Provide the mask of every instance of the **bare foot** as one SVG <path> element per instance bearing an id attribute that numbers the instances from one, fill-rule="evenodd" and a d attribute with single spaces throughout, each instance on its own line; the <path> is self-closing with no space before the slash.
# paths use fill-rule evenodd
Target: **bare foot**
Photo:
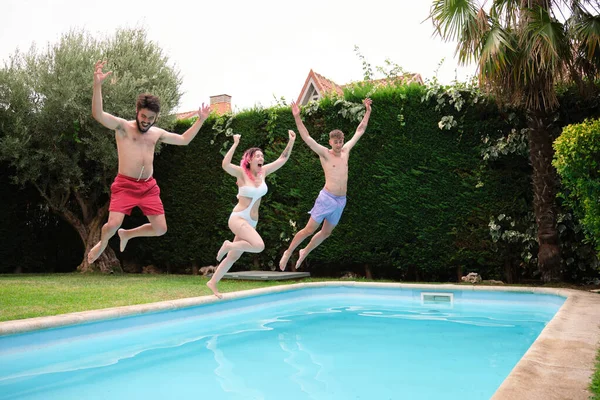
<path id="1" fill-rule="evenodd" d="M 222 294 L 220 294 L 215 284 L 212 283 L 212 280 L 209 280 L 206 284 L 208 288 L 212 291 L 214 295 L 220 299 L 224 298 L 223 297 Z"/>
<path id="2" fill-rule="evenodd" d="M 225 240 L 222 245 L 218 252 L 216 259 L 220 262 L 223 258 L 229 251 L 229 250 L 227 247 L 232 243 L 228 240 Z"/>
<path id="3" fill-rule="evenodd" d="M 305 258 L 308 254 L 307 254 L 305 249 L 303 249 L 299 251 L 299 256 L 298 260 L 296 264 L 296 269 L 299 269 L 301 265 Z"/>
<path id="4" fill-rule="evenodd" d="M 279 266 L 281 271 L 284 271 L 286 267 L 289 260 L 290 255 L 288 250 L 286 250 L 283 254 L 283 255 L 280 261 Z"/>
<path id="5" fill-rule="evenodd" d="M 120 240 L 120 250 L 122 253 L 125 249 L 129 239 L 129 236 L 128 238 L 126 232 L 124 229 L 120 229 L 119 228 L 118 233 Z"/>
<path id="6" fill-rule="evenodd" d="M 89 264 L 90 264 L 96 261 L 97 259 L 101 254 L 103 249 L 101 247 L 101 241 L 99 241 L 89 252 L 87 258 Z"/>

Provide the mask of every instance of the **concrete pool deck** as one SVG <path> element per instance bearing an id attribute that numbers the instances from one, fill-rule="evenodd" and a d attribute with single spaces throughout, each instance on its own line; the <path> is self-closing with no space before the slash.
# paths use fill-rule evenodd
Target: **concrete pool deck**
<path id="1" fill-rule="evenodd" d="M 337 286 L 348 287 L 401 288 L 435 290 L 489 291 L 519 292 L 543 294 L 553 294 L 565 297 L 565 302 L 492 397 L 493 400 L 565 400 L 588 400 L 590 396 L 589 388 L 595 367 L 596 354 L 600 343 L 600 294 L 569 289 L 491 286 L 472 286 L 449 284 L 415 284 L 393 283 L 359 282 L 349 281 L 345 282 L 326 282 L 298 283 L 229 293 L 225 293 L 222 301 L 214 296 L 206 296 L 130 306 L 11 321 L 0 323 L 0 335 L 5 335 L 138 314 L 163 311 L 265 294 L 282 292 L 294 289 Z"/>

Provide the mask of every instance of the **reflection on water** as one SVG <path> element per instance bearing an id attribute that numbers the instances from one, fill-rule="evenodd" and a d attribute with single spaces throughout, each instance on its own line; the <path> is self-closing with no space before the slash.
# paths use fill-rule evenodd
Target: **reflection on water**
<path id="1" fill-rule="evenodd" d="M 310 399 L 318 399 L 325 398 L 327 386 L 327 382 L 323 378 L 324 366 L 318 361 L 318 357 L 310 352 L 301 342 L 301 335 L 286 334 L 279 334 L 278 337 L 280 346 L 283 351 L 288 354 L 283 361 L 291 366 L 295 372 L 289 377 L 293 382 L 297 384 L 301 391 L 309 396 Z"/>
<path id="2" fill-rule="evenodd" d="M 238 399 L 265 399 L 264 395 L 258 391 L 246 385 L 244 379 L 240 376 L 235 374 L 233 365 L 225 356 L 223 352 L 217 346 L 218 340 L 218 336 L 213 336 L 208 341 L 206 346 L 214 355 L 214 359 L 218 366 L 214 370 L 215 375 L 217 376 L 224 392 L 235 395 Z"/>

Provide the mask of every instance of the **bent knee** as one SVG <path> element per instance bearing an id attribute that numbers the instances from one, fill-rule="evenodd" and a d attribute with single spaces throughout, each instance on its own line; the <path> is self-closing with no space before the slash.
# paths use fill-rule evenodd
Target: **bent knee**
<path id="1" fill-rule="evenodd" d="M 329 237 L 330 235 L 331 237 L 332 231 L 330 230 L 323 231 L 322 229 L 321 233 L 325 239 Z"/>
<path id="2" fill-rule="evenodd" d="M 318 227 L 319 226 L 317 226 L 313 228 L 309 227 L 306 227 L 298 232 L 299 233 L 300 233 L 304 236 L 309 236 L 315 233 Z"/>
<path id="3" fill-rule="evenodd" d="M 104 229 L 109 232 L 114 233 L 118 230 L 121 225 L 121 223 L 117 221 L 113 221 L 109 220 L 104 226 Z"/>
<path id="4" fill-rule="evenodd" d="M 167 226 L 165 225 L 159 225 L 154 227 L 153 226 L 156 236 L 161 236 L 167 233 Z"/>
<path id="5" fill-rule="evenodd" d="M 264 250 L 265 246 L 264 242 L 261 240 L 254 243 L 253 242 L 253 246 L 256 252 L 261 252 Z"/>

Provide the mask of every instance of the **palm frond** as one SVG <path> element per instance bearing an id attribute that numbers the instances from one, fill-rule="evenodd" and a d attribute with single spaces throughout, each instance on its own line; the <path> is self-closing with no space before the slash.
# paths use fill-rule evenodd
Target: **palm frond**
<path id="1" fill-rule="evenodd" d="M 572 48 L 573 62 L 571 74 L 575 80 L 579 81 L 579 76 L 584 76 L 588 78 L 588 82 L 593 82 L 600 77 L 600 16 L 596 15 L 592 15 L 583 11 L 575 14 L 568 20 L 568 31 Z"/>
<path id="2" fill-rule="evenodd" d="M 512 61 L 511 55 L 517 50 L 512 35 L 497 23 L 485 34 L 480 54 L 480 64 L 484 65 L 497 70 L 503 70 L 511 67 Z"/>
<path id="3" fill-rule="evenodd" d="M 527 23 L 523 25 L 524 30 L 521 39 L 520 47 L 523 47 L 525 56 L 523 67 L 523 84 L 529 84 L 539 79 L 540 74 L 548 74 L 560 78 L 564 70 L 564 66 L 570 63 L 571 59 L 570 43 L 566 34 L 565 26 L 551 17 L 547 9 L 540 7 L 527 10 Z"/>
<path id="4" fill-rule="evenodd" d="M 461 40 L 467 26 L 475 26 L 474 21 L 477 16 L 477 9 L 472 0 L 434 0 L 430 10 L 430 16 L 436 30 L 436 34 L 446 41 L 457 41 Z"/>
<path id="5" fill-rule="evenodd" d="M 462 40 L 458 42 L 456 53 L 460 64 L 468 64 L 472 62 L 476 62 L 485 45 L 486 38 L 491 28 L 490 19 L 483 9 L 480 9 L 475 19 L 473 20 L 469 20 L 464 29 Z"/>
<path id="6" fill-rule="evenodd" d="M 490 14 L 494 20 L 497 20 L 502 26 L 515 28 L 517 26 L 520 3 L 519 1 L 511 0 L 495 0 L 492 5 L 490 10 Z"/>
<path id="7" fill-rule="evenodd" d="M 582 47 L 586 49 L 586 56 L 591 59 L 595 57 L 600 51 L 600 15 L 591 15 L 588 13 L 581 13 L 579 18 L 573 20 L 573 30 L 575 34 L 575 39 L 580 43 Z"/>
<path id="8" fill-rule="evenodd" d="M 487 0 L 483 1 L 469 0 L 434 0 L 429 14 L 437 34 L 447 41 L 457 41 L 457 53 L 461 64 L 477 61 L 480 85 L 510 103 L 517 102 L 532 111 L 543 111 L 558 106 L 554 84 L 567 80 L 583 83 L 582 76 L 587 76 L 587 81 L 592 82 L 600 78 L 600 0 Z"/>
<path id="9" fill-rule="evenodd" d="M 460 64 L 467 64 L 476 60 L 482 45 L 482 39 L 486 31 L 489 30 L 489 18 L 485 12 L 481 9 L 478 10 L 472 0 L 434 0 L 431 10 L 430 16 L 436 30 L 435 33 L 447 41 L 458 41 L 456 53 Z"/>
<path id="10" fill-rule="evenodd" d="M 519 103 L 521 99 L 522 95 L 520 88 L 517 84 L 519 78 L 518 67 L 522 58 L 520 50 L 518 46 L 518 38 L 515 31 L 511 29 L 507 29 L 496 23 L 493 28 L 487 34 L 479 62 L 479 80 L 480 84 L 486 91 L 495 93 L 498 101 L 511 104 Z"/>

